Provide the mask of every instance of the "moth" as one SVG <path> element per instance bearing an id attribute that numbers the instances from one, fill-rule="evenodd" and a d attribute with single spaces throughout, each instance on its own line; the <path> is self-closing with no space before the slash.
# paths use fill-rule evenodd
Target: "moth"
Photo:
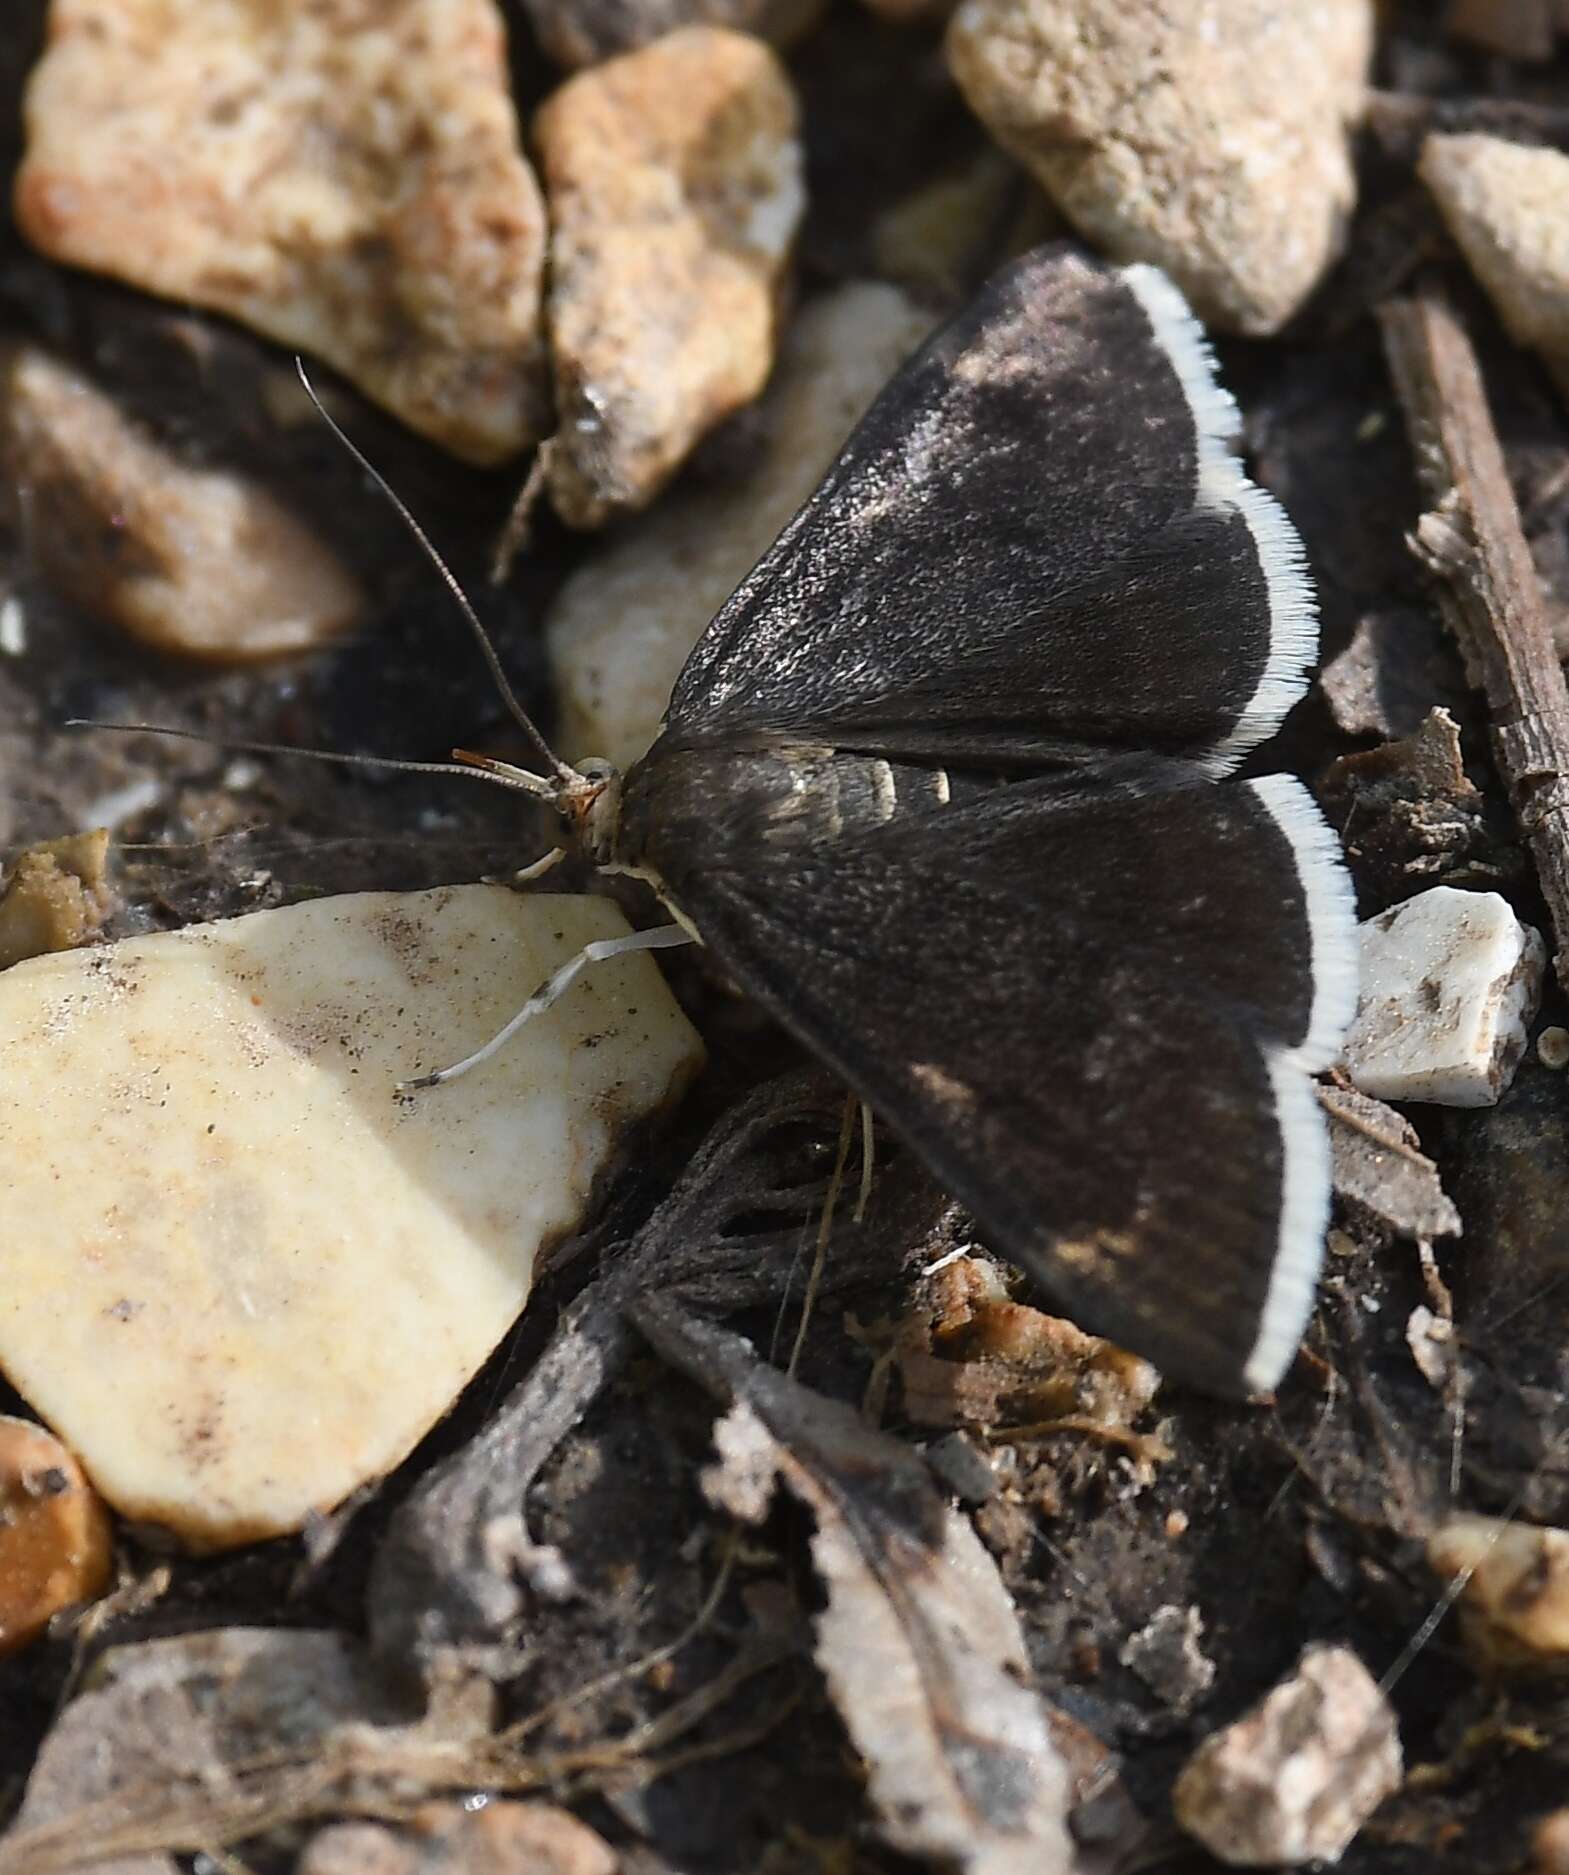
<path id="1" fill-rule="evenodd" d="M 971 1212 L 982 1235 L 1081 1324 L 1148 1356 L 1169 1376 L 1227 1395 L 1272 1388 L 1295 1353 L 1312 1302 L 1331 1197 L 1327 1131 L 1310 1078 L 1334 1059 L 1357 994 L 1354 902 L 1334 835 L 1298 780 L 1235 774 L 1303 692 L 1317 651 L 1316 609 L 1300 541 L 1275 500 L 1247 479 L 1230 445 L 1238 422 L 1195 318 L 1163 274 L 1047 248 L 1013 263 L 903 367 L 877 399 L 817 490 L 703 633 L 678 679 L 658 740 L 624 776 L 595 760 L 536 777 L 485 764 L 550 799 L 596 865 L 647 880 L 676 922 L 594 950 L 700 940 L 741 987 L 845 1080 Z M 518 1019 L 559 995 L 585 958 L 564 967 Z"/>
<path id="2" fill-rule="evenodd" d="M 1317 651 L 1316 607 L 1301 542 L 1277 502 L 1247 478 L 1232 448 L 1239 416 L 1179 291 L 1151 266 L 1110 267 L 1058 246 L 1015 261 L 902 367 L 864 416 L 820 486 L 702 634 L 678 678 L 658 739 L 623 776 L 604 760 L 562 761 L 519 705 L 474 612 L 409 512 L 351 442 L 454 590 L 512 713 L 543 754 L 548 774 L 456 750 L 463 771 L 548 800 L 598 868 L 647 880 L 675 922 L 591 945 L 560 968 L 481 1050 L 398 1091 L 437 1085 L 483 1061 L 593 963 L 622 951 L 700 941 L 738 985 L 846 1081 L 968 1209 L 987 1244 L 1022 1267 L 1075 1321 L 1148 1357 L 1169 1377 L 1229 1396 L 1273 1388 L 1294 1355 L 1312 1305 L 1331 1199 L 1327 1128 L 1311 1079 L 1334 1059 L 1356 1003 L 1354 899 L 1333 831 L 1294 777 L 1236 773 L 1304 692 Z"/>

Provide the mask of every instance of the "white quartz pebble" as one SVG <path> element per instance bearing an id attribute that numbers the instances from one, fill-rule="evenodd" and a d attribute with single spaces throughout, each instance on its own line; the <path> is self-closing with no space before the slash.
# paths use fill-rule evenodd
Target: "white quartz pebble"
<path id="1" fill-rule="evenodd" d="M 1344 1063 L 1354 1083 L 1363 1093 L 1382 1099 L 1432 1102 L 1467 1107 L 1494 1104 L 1509 1084 L 1524 1048 L 1527 1030 L 1538 1004 L 1546 954 L 1540 934 L 1520 922 L 1500 894 L 1435 887 L 1361 924 L 1361 995 L 1358 1014 L 1346 1040 Z"/>
<path id="2" fill-rule="evenodd" d="M 402 1460 L 505 1335 L 528 1294 L 538 1254 L 579 1223 L 596 1180 L 629 1127 L 671 1099 L 701 1062 L 701 1046 L 646 952 L 599 963 L 489 1061 L 448 1086 L 398 1099 L 394 1082 L 461 1057 L 493 1034 L 552 969 L 587 943 L 628 929 L 609 900 L 476 887 L 341 897 L 24 962 L 0 975 L 0 1182 L 6 1215 L 0 1370 L 75 1451 L 98 1489 L 123 1515 L 169 1527 L 192 1549 L 214 1549 L 294 1529 Z"/>

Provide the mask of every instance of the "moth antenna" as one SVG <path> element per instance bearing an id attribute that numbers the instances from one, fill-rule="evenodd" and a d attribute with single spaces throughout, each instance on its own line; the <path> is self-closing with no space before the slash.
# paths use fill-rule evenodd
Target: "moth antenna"
<path id="1" fill-rule="evenodd" d="M 370 767 L 395 771 L 466 777 L 554 802 L 560 790 L 549 779 L 503 764 L 504 772 L 470 763 L 408 760 L 256 741 L 214 737 L 197 731 L 144 722 L 119 722 L 96 719 L 70 718 L 62 726 L 69 728 L 89 728 L 119 733 L 143 733 L 201 743 L 224 752 L 297 757 L 343 766 Z"/>
<path id="2" fill-rule="evenodd" d="M 300 382 L 315 409 L 334 437 L 383 495 L 446 586 L 470 628 L 507 711 L 540 752 L 560 782 L 577 782 L 579 773 L 557 756 L 519 701 L 487 631 L 461 585 L 415 516 L 383 475 L 330 414 L 309 380 L 303 358 L 296 354 L 295 363 Z"/>

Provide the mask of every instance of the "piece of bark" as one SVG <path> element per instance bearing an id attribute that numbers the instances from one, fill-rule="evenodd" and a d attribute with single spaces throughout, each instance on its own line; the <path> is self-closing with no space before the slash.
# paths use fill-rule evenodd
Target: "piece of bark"
<path id="1" fill-rule="evenodd" d="M 1461 1234 L 1461 1215 L 1442 1189 L 1436 1165 L 1420 1151 L 1417 1131 L 1396 1110 L 1348 1086 L 1319 1086 L 1317 1095 L 1330 1120 L 1334 1192 L 1360 1220 L 1407 1238 L 1423 1240 Z"/>
<path id="2" fill-rule="evenodd" d="M 1430 506 L 1416 527 L 1412 548 L 1437 577 L 1445 618 L 1460 647 L 1470 682 L 1485 695 L 1491 714 L 1494 755 L 1536 863 L 1556 939 L 1555 967 L 1561 982 L 1569 982 L 1569 696 L 1473 345 L 1457 314 L 1438 289 L 1429 287 L 1380 309 L 1384 340 L 1394 384 L 1405 410 L 1419 477 Z"/>
<path id="3" fill-rule="evenodd" d="M 622 1367 L 637 1343 L 622 1314 L 627 1300 L 654 1283 L 710 1312 L 774 1304 L 803 1280 L 801 1244 L 821 1210 L 827 1187 L 827 1163 L 801 1152 L 800 1135 L 831 1140 L 840 1124 L 845 1094 L 829 1077 L 810 1071 L 767 1084 L 722 1119 L 700 1147 L 677 1186 L 632 1241 L 569 1307 L 542 1356 L 472 1443 L 427 1473 L 389 1522 L 372 1568 L 367 1611 L 373 1649 L 386 1661 L 432 1667 L 454 1653 L 482 1660 L 524 1608 L 529 1589 L 548 1598 L 573 1592 L 567 1560 L 531 1540 L 522 1510 L 527 1492 L 555 1450 Z M 864 1226 L 838 1223 L 819 1294 L 897 1265 L 903 1251 L 932 1237 L 948 1205 L 923 1176 L 881 1180 Z"/>
<path id="4" fill-rule="evenodd" d="M 1073 1861 L 1065 1818 L 1070 1798 L 1067 1770 L 1052 1741 L 1048 1712 L 1029 1686 L 1030 1670 L 1018 1618 L 995 1566 L 966 1519 L 943 1502 L 919 1456 L 901 1441 L 869 1428 L 851 1406 L 821 1398 L 761 1361 L 745 1339 L 701 1321 L 664 1294 L 644 1294 L 629 1307 L 636 1324 L 662 1356 L 730 1407 L 714 1428 L 720 1460 L 703 1478 L 708 1498 L 745 1522 L 763 1519 L 780 1480 L 814 1515 L 813 1558 L 828 1600 L 817 1620 L 816 1654 L 838 1709 L 867 1766 L 869 1792 L 884 1839 L 898 1849 L 968 1875 L 1067 1875 Z"/>

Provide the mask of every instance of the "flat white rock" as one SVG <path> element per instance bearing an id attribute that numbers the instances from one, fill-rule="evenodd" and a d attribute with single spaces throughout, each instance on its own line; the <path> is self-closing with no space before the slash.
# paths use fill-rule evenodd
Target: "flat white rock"
<path id="1" fill-rule="evenodd" d="M 1435 887 L 1361 924 L 1361 995 L 1357 1017 L 1346 1039 L 1344 1061 L 1353 1083 L 1364 1093 L 1380 1099 L 1422 1101 L 1465 1107 L 1495 1104 L 1509 1084 L 1524 1049 L 1527 1031 L 1538 1004 L 1546 953 L 1541 935 L 1519 921 L 1501 894 Z"/>
<path id="2" fill-rule="evenodd" d="M 701 1063 L 702 1047 L 646 952 L 597 964 L 491 1060 L 449 1086 L 397 1099 L 395 1081 L 459 1058 L 490 1036 L 555 966 L 590 942 L 628 929 L 609 900 L 467 886 L 420 893 L 351 895 L 30 961 L 0 975 L 0 1181 L 7 1207 L 0 1365 L 8 1379 L 73 1448 L 103 1495 L 126 1516 L 170 1527 L 192 1549 L 215 1549 L 295 1529 L 400 1461 L 483 1363 L 523 1307 L 539 1253 L 575 1226 L 625 1129 L 671 1100 Z"/>

